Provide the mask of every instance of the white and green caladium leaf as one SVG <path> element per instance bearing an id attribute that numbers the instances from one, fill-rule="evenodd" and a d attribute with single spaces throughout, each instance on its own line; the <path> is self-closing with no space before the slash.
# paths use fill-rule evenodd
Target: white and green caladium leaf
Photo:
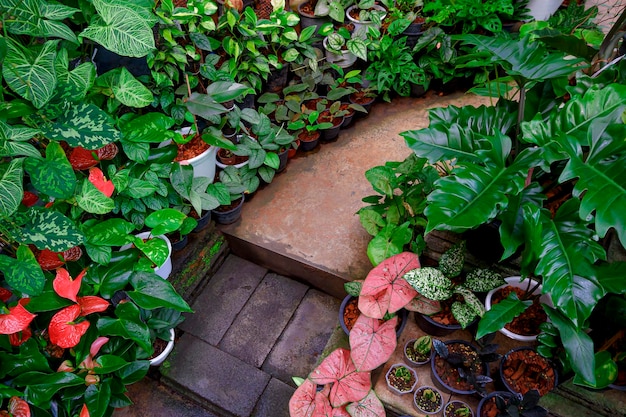
<path id="1" fill-rule="evenodd" d="M 469 325 L 475 320 L 477 316 L 474 310 L 467 304 L 456 301 L 451 306 L 451 311 L 455 319 L 458 321 L 462 328 L 465 328 Z"/>
<path id="2" fill-rule="evenodd" d="M 27 244 L 34 244 L 39 250 L 48 249 L 55 252 L 62 252 L 83 243 L 85 239 L 82 233 L 71 220 L 61 213 L 56 211 L 42 208 L 32 207 L 29 213 L 29 220 L 21 230 L 21 240 Z"/>
<path id="3" fill-rule="evenodd" d="M 27 157 L 24 163 L 24 168 L 31 178 L 31 182 L 36 189 L 44 194 L 57 198 L 67 199 L 73 196 L 76 185 L 76 175 L 63 150 L 57 142 L 50 142 L 46 148 L 46 155 L 45 159 L 40 157 Z"/>
<path id="4" fill-rule="evenodd" d="M 124 67 L 120 67 L 107 72 L 98 78 L 97 85 L 111 89 L 116 99 L 126 106 L 131 107 L 142 108 L 151 104 L 154 98 L 152 92 L 139 81 Z"/>
<path id="5" fill-rule="evenodd" d="M 46 280 L 42 270 L 37 262 L 33 253 L 27 245 L 20 245 L 16 252 L 16 258 L 12 258 L 0 253 L 0 271 L 2 271 L 8 284 L 14 289 L 25 293 L 32 296 L 39 295 L 43 290 Z"/>
<path id="6" fill-rule="evenodd" d="M 404 275 L 404 279 L 417 291 L 423 296 L 436 301 L 448 300 L 453 294 L 453 283 L 438 269 L 430 267 L 423 267 L 411 271 Z"/>
<path id="7" fill-rule="evenodd" d="M 446 277 L 451 278 L 458 276 L 461 272 L 465 263 L 466 242 L 462 240 L 444 252 L 439 260 L 438 268 Z"/>
<path id="8" fill-rule="evenodd" d="M 0 164 L 0 217 L 10 217 L 18 208 L 23 196 L 23 186 L 22 182 L 23 178 L 23 158 L 16 158 L 18 159 L 13 159 L 7 164 Z"/>
<path id="9" fill-rule="evenodd" d="M 79 206 L 88 213 L 99 214 L 106 214 L 112 211 L 115 207 L 115 203 L 113 199 L 106 196 L 99 190 L 88 180 L 84 180 L 82 185 L 81 192 L 76 195 L 76 200 Z"/>
<path id="10" fill-rule="evenodd" d="M 52 124 L 43 125 L 42 129 L 46 137 L 59 141 L 66 141 L 70 146 L 74 147 L 81 146 L 87 149 L 98 149 L 110 143 L 120 140 L 121 136 L 120 132 L 116 129 L 108 115 L 102 110 L 93 104 L 81 103 L 72 106 L 60 117 Z"/>
<path id="11" fill-rule="evenodd" d="M 473 312 L 476 316 L 482 317 L 486 310 L 485 309 L 484 305 L 473 292 L 473 291 L 463 285 L 455 286 L 454 292 L 463 296 L 465 303 Z"/>
<path id="12" fill-rule="evenodd" d="M 73 31 L 66 25 L 62 21 L 73 16 L 79 9 L 74 8 L 57 3 L 49 3 L 43 0 L 4 0 L 0 5 L 0 11 L 3 13 L 9 13 L 13 17 L 6 22 L 6 26 L 9 33 L 16 34 L 23 34 L 35 37 L 48 38 L 61 38 L 77 44 L 78 41 Z"/>
<path id="13" fill-rule="evenodd" d="M 10 38 L 7 38 L 7 53 L 2 66 L 2 75 L 11 89 L 24 98 L 32 102 L 35 107 L 41 108 L 52 98 L 56 91 L 57 81 L 54 65 L 58 41 L 48 41 L 40 47 L 25 48 Z"/>
<path id="14" fill-rule="evenodd" d="M 21 126 L 11 126 L 0 120 L 0 157 L 8 157 L 25 156 L 40 157 L 40 152 L 30 143 L 28 141 L 41 132 L 39 130 Z"/>
<path id="15" fill-rule="evenodd" d="M 476 269 L 469 272 L 466 277 L 463 285 L 470 290 L 476 292 L 487 292 L 500 286 L 505 284 L 506 282 L 499 273 L 488 269 Z"/>

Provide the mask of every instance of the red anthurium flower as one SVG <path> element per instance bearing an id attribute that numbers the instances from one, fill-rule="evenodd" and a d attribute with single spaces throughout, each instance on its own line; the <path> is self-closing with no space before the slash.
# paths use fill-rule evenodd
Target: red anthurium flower
<path id="1" fill-rule="evenodd" d="M 97 158 L 100 160 L 110 160 L 114 158 L 117 154 L 119 150 L 116 144 L 114 143 L 110 143 L 97 150 L 96 151 Z"/>
<path id="2" fill-rule="evenodd" d="M 0 314 L 0 334 L 13 334 L 22 331 L 27 328 L 36 315 L 31 313 L 20 304 L 19 304 L 9 309 L 9 314 Z"/>
<path id="3" fill-rule="evenodd" d="M 63 266 L 65 262 L 61 253 L 51 251 L 47 249 L 43 249 L 37 254 L 36 259 L 39 264 L 43 270 L 53 270 Z"/>
<path id="4" fill-rule="evenodd" d="M 53 282 L 53 287 L 56 293 L 60 296 L 71 300 L 77 303 L 77 295 L 80 289 L 81 283 L 86 270 L 84 270 L 74 279 L 72 279 L 68 271 L 63 268 L 59 268 L 56 272 L 56 276 Z"/>
<path id="5" fill-rule="evenodd" d="M 99 162 L 96 158 L 96 152 L 78 146 L 73 149 L 68 158 L 70 163 L 75 170 L 84 170 L 96 166 Z"/>
<path id="6" fill-rule="evenodd" d="M 106 310 L 110 305 L 108 301 L 100 297 L 96 296 L 86 296 L 84 297 L 78 297 L 78 303 L 81 308 L 81 315 L 85 316 L 93 313 L 102 312 Z"/>
<path id="7" fill-rule="evenodd" d="M 109 338 L 101 336 L 97 338 L 92 344 L 90 348 L 90 353 L 81 364 L 78 366 L 83 369 L 93 369 L 95 365 L 94 360 L 95 357 L 98 353 L 103 345 L 109 341 Z"/>
<path id="8" fill-rule="evenodd" d="M 76 346 L 79 342 L 81 338 L 86 332 L 90 325 L 89 321 L 84 321 L 77 323 L 73 322 L 79 317 L 81 310 L 80 304 L 74 304 L 63 309 L 56 313 L 52 318 L 48 327 L 50 340 L 54 344 L 62 348 L 70 348 Z"/>
<path id="9" fill-rule="evenodd" d="M 90 417 L 90 415 L 87 407 L 84 403 L 80 413 L 79 417 Z"/>
<path id="10" fill-rule="evenodd" d="M 28 403 L 19 397 L 14 396 L 10 398 L 8 406 L 8 411 L 4 410 L 0 411 L 0 416 L 15 417 L 30 417 L 31 415 L 30 409 Z"/>
<path id="11" fill-rule="evenodd" d="M 34 205 L 39 199 L 39 197 L 34 193 L 28 191 L 24 191 L 23 196 L 21 203 L 26 207 L 30 207 Z"/>
<path id="12" fill-rule="evenodd" d="M 9 341 L 12 346 L 19 346 L 25 342 L 32 336 L 32 332 L 30 328 L 31 327 L 26 327 L 25 329 L 20 332 L 17 332 L 9 335 Z"/>
<path id="13" fill-rule="evenodd" d="M 0 287 L 0 301 L 5 302 L 5 303 L 10 299 L 12 295 L 11 291 L 7 290 L 6 288 Z"/>
<path id="14" fill-rule="evenodd" d="M 90 168 L 89 181 L 99 190 L 108 197 L 112 195 L 114 190 L 114 186 L 112 182 L 105 179 L 104 175 L 99 168 Z"/>
<path id="15" fill-rule="evenodd" d="M 79 246 L 75 246 L 63 252 L 62 256 L 66 262 L 73 261 L 77 261 L 81 257 L 83 253 L 81 248 Z"/>

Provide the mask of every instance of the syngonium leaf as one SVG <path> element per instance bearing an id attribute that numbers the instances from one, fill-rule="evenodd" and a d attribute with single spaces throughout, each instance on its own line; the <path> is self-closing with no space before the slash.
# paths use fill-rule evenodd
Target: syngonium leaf
<path id="1" fill-rule="evenodd" d="M 396 325 L 398 320 L 397 316 L 383 322 L 378 319 L 368 317 L 363 314 L 361 314 L 354 324 L 349 336 L 352 360 L 359 371 L 370 371 L 375 369 L 386 362 L 391 356 L 394 351 L 397 344 Z"/>
<path id="2" fill-rule="evenodd" d="M 139 8 L 133 8 L 131 3 L 115 0 L 93 0 L 93 4 L 98 12 L 87 27 L 79 36 L 90 39 L 102 45 L 107 49 L 123 56 L 136 57 L 143 57 L 155 48 L 154 37 L 151 27 L 155 21 L 153 16 L 148 15 Z"/>
<path id="3" fill-rule="evenodd" d="M 4 0 L 0 6 L 0 10 L 4 12 L 10 12 L 13 17 L 6 24 L 8 31 L 14 34 L 26 34 L 35 37 L 47 38 L 56 37 L 68 40 L 74 43 L 79 43 L 73 31 L 61 21 L 73 16 L 79 9 L 56 3 L 49 3 L 43 0 Z"/>
<path id="4" fill-rule="evenodd" d="M 54 252 L 62 252 L 83 243 L 84 236 L 72 221 L 60 212 L 41 208 L 33 207 L 29 213 L 29 222 L 26 223 L 21 231 L 21 238 L 25 244 L 34 244 L 39 250 L 48 249 Z"/>
<path id="5" fill-rule="evenodd" d="M 44 135 L 57 141 L 66 141 L 70 146 L 75 147 L 80 146 L 86 149 L 98 149 L 110 143 L 120 140 L 121 136 L 120 132 L 116 129 L 107 113 L 91 103 L 82 103 L 73 105 L 60 117 L 54 123 L 45 125 L 42 128 Z"/>
<path id="6" fill-rule="evenodd" d="M 13 288 L 17 290 L 33 296 L 39 295 L 43 290 L 46 280 L 42 270 L 38 263 L 32 251 L 25 245 L 20 245 L 16 252 L 16 258 L 12 258 L 0 253 L 0 271 L 2 271 L 8 284 Z"/>
<path id="7" fill-rule="evenodd" d="M 388 219 L 388 224 L 382 228 L 380 232 L 368 243 L 367 254 L 370 261 L 375 266 L 392 256 L 399 254 L 404 250 L 404 246 L 411 242 L 413 234 L 408 221 L 399 225 L 394 224 Z"/>
<path id="8" fill-rule="evenodd" d="M 145 107 L 152 103 L 154 98 L 150 90 L 139 81 L 124 67 L 120 67 L 112 70 L 102 75 L 98 79 L 98 85 L 105 86 L 111 90 L 115 98 L 126 106 L 140 108 Z"/>
<path id="9" fill-rule="evenodd" d="M 309 377 L 313 383 L 320 385 L 332 384 L 329 396 L 331 404 L 335 407 L 363 399 L 371 389 L 371 383 L 370 372 L 357 371 L 357 370 L 350 356 L 350 351 L 343 348 L 338 348 L 330 353 L 311 373 Z"/>
<path id="10" fill-rule="evenodd" d="M 420 263 L 417 255 L 409 252 L 404 252 L 388 258 L 370 271 L 364 281 L 359 296 L 358 306 L 362 313 L 369 317 L 381 319 L 388 313 L 394 313 L 403 307 L 418 294 L 407 282 L 403 277 L 405 273 L 415 269 L 420 268 Z"/>
<path id="11" fill-rule="evenodd" d="M 84 210 L 89 213 L 98 214 L 106 214 L 112 211 L 115 206 L 114 200 L 104 194 L 89 181 L 85 180 L 82 185 L 81 192 L 75 196 L 78 205 Z"/>
<path id="12" fill-rule="evenodd" d="M 22 179 L 23 177 L 23 171 L 22 167 L 24 159 L 22 158 L 12 159 L 8 164 L 0 164 L 0 216 L 7 217 L 11 216 L 18 208 L 22 199 L 23 193 Z"/>
<path id="13" fill-rule="evenodd" d="M 41 157 L 40 153 L 32 144 L 27 142 L 40 132 L 36 129 L 20 126 L 11 126 L 0 120 L 0 157 L 9 157 L 24 156 Z"/>
<path id="14" fill-rule="evenodd" d="M 32 102 L 35 107 L 41 108 L 52 98 L 56 90 L 57 80 L 54 65 L 58 41 L 48 41 L 39 48 L 26 48 L 7 37 L 8 50 L 2 66 L 2 75 L 11 89 L 24 98 Z"/>
<path id="15" fill-rule="evenodd" d="M 54 100 L 65 100 L 74 102 L 78 102 L 84 99 L 87 93 L 94 83 L 96 78 L 96 70 L 95 65 L 91 62 L 85 62 L 70 70 L 69 58 L 67 49 L 61 49 L 58 54 L 55 63 L 55 69 L 58 81 L 57 91 Z"/>
<path id="16" fill-rule="evenodd" d="M 58 142 L 50 142 L 46 148 L 46 155 L 45 159 L 38 157 L 30 157 L 25 160 L 24 167 L 30 176 L 33 186 L 42 193 L 57 198 L 66 199 L 73 196 L 76 185 L 76 178 L 75 173 L 62 148 Z"/>

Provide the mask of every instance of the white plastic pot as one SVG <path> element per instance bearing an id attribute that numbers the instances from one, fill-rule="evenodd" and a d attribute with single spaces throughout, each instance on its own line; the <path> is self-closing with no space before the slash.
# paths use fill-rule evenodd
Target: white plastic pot
<path id="1" fill-rule="evenodd" d="M 358 7 L 355 5 L 349 7 L 346 11 L 346 16 L 349 21 L 354 24 L 355 31 L 360 31 L 363 27 L 367 28 L 369 26 L 373 26 L 378 25 L 373 21 L 363 21 L 355 19 L 350 16 L 350 12 Z M 385 8 L 379 5 L 375 5 L 371 8 L 382 11 L 385 11 Z M 386 13 L 381 19 L 381 21 L 386 17 Z"/>
<path id="2" fill-rule="evenodd" d="M 149 360 L 150 366 L 157 366 L 161 365 L 172 351 L 174 346 L 175 333 L 174 329 L 170 329 L 170 339 L 166 347 L 163 352 L 157 356 Z"/>
<path id="3" fill-rule="evenodd" d="M 154 268 L 154 272 L 163 279 L 167 280 L 172 271 L 172 261 L 171 263 L 172 246 L 170 241 L 168 237 L 164 235 L 163 235 L 153 237 L 155 238 L 159 238 L 165 241 L 167 245 L 168 249 L 168 256 L 165 262 L 160 266 Z M 152 237 L 150 232 L 143 232 L 136 235 L 137 238 L 146 239 Z M 121 247 L 120 250 L 121 251 L 131 248 L 133 244 L 128 244 Z"/>
<path id="4" fill-rule="evenodd" d="M 328 38 L 324 38 L 323 45 L 325 50 L 325 54 L 327 62 L 334 64 L 342 68 L 348 68 L 352 66 L 356 61 L 357 57 L 348 50 L 342 50 L 339 54 L 329 51 L 327 46 L 328 42 Z"/>
<path id="5" fill-rule="evenodd" d="M 194 172 L 194 177 L 208 177 L 212 183 L 215 176 L 217 147 L 211 145 L 205 152 L 189 160 L 179 161 L 180 165 L 192 165 Z M 177 132 L 183 135 L 190 134 L 192 127 L 183 127 Z"/>
<path id="6" fill-rule="evenodd" d="M 564 0 L 529 0 L 528 5 L 526 6 L 529 10 L 529 14 L 533 17 L 534 20 L 546 20 L 555 13 L 560 6 Z"/>
<path id="7" fill-rule="evenodd" d="M 408 366 L 404 364 L 400 363 L 396 363 L 391 366 L 387 372 L 385 376 L 388 388 L 395 393 L 399 395 L 402 395 L 410 393 L 414 391 L 417 385 L 418 381 L 418 376 L 416 371 Z M 396 368 L 401 366 L 405 368 L 413 375 L 414 379 L 414 383 L 409 391 L 401 391 L 399 390 L 391 384 L 389 378 L 392 371 Z"/>
<path id="8" fill-rule="evenodd" d="M 518 288 L 525 290 L 528 289 L 528 278 L 520 282 L 521 276 L 513 276 L 505 278 L 506 284 L 489 291 L 485 300 L 485 306 L 486 310 L 490 310 L 492 305 L 492 298 L 494 293 L 498 290 L 507 286 Z M 526 342 L 532 342 L 537 339 L 537 335 L 532 336 L 520 335 L 512 332 L 504 328 L 498 330 L 506 336 L 514 340 Z M 544 293 L 540 298 L 540 302 L 548 305 L 552 307 L 553 305 L 549 295 Z M 534 296 L 542 293 L 542 287 L 540 284 L 533 293 Z M 530 279 L 530 289 L 537 285 L 537 281 Z"/>

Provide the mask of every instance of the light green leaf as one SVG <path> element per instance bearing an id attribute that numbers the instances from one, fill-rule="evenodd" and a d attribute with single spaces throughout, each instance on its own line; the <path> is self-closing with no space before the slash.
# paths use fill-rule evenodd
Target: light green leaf
<path id="1" fill-rule="evenodd" d="M 30 213 L 30 222 L 25 225 L 21 231 L 24 243 L 32 243 L 39 249 L 48 249 L 55 252 L 62 252 L 72 247 L 82 244 L 84 241 L 84 235 L 79 231 L 71 220 L 61 213 L 56 211 L 32 207 Z"/>
<path id="2" fill-rule="evenodd" d="M 83 183 L 81 193 L 76 195 L 76 200 L 79 206 L 88 213 L 99 214 L 106 214 L 112 211 L 115 207 L 115 203 L 113 199 L 106 196 L 89 181 L 85 180 Z"/>
<path id="3" fill-rule="evenodd" d="M 467 304 L 461 303 L 457 301 L 451 305 L 451 311 L 454 317 L 464 329 L 469 325 L 476 319 L 477 315 L 473 309 Z"/>
<path id="4" fill-rule="evenodd" d="M 42 129 L 45 135 L 50 138 L 59 141 L 66 141 L 71 147 L 81 146 L 87 149 L 98 149 L 110 143 L 120 140 L 121 136 L 120 132 L 115 128 L 108 115 L 102 110 L 93 104 L 82 103 L 71 106 L 64 115 L 59 118 L 52 124 L 44 125 Z"/>
<path id="5" fill-rule="evenodd" d="M 76 178 L 75 173 L 64 152 L 60 145 L 56 142 L 50 142 L 46 149 L 46 155 L 45 159 L 41 158 L 30 157 L 25 160 L 24 167 L 30 176 L 33 185 L 36 189 L 44 194 L 59 198 L 66 199 L 73 196 L 76 185 Z"/>
<path id="6" fill-rule="evenodd" d="M 364 40 L 359 38 L 355 38 L 347 41 L 346 44 L 347 47 L 350 52 L 362 60 L 367 61 L 367 46 Z"/>
<path id="7" fill-rule="evenodd" d="M 41 157 L 39 151 L 30 143 L 27 142 L 40 132 L 38 130 L 25 127 L 7 125 L 4 121 L 0 121 L 0 158 L 8 156 L 14 157 L 17 156 L 24 156 Z"/>
<path id="8" fill-rule="evenodd" d="M 22 167 L 24 159 L 22 158 L 11 160 L 9 164 L 4 164 L 0 165 L 0 216 L 7 217 L 11 216 L 18 208 L 23 196 L 23 187 L 22 185 L 23 171 Z"/>
<path id="9" fill-rule="evenodd" d="M 115 80 L 117 81 L 112 87 L 112 89 L 116 99 L 126 106 L 140 108 L 150 105 L 154 99 L 153 95 L 150 90 L 135 78 L 127 69 L 122 67 L 120 70 L 119 77 Z"/>
<path id="10" fill-rule="evenodd" d="M 73 31 L 67 26 L 60 21 L 66 19 L 74 15 L 79 10 L 71 7 L 60 4 L 51 4 L 41 0 L 3 0 L 0 10 L 7 12 L 9 11 L 14 18 L 9 20 L 6 24 L 9 32 L 15 34 L 26 34 L 31 36 L 44 38 L 57 37 L 68 40 L 74 43 L 79 43 Z"/>

